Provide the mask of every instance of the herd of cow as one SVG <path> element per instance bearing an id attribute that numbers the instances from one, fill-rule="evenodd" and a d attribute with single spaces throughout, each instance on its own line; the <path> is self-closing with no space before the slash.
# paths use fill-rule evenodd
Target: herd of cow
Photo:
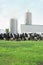
<path id="1" fill-rule="evenodd" d="M 18 34 L 20 33 L 14 34 L 6 33 L 2 34 L 1 32 L 0 36 L 0 40 L 17 40 L 18 41 L 25 40 L 23 41 L 28 40 L 37 40 L 35 41 L 39 40 L 43 40 L 43 34 L 31 33 L 27 34 L 27 33 Z"/>

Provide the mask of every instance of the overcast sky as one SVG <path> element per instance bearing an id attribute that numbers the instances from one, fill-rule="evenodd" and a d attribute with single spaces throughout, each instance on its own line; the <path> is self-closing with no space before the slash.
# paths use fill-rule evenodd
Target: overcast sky
<path id="1" fill-rule="evenodd" d="M 20 25 L 21 22 L 21 24 L 25 22 L 24 19 L 25 21 L 25 14 L 26 10 L 28 10 L 29 8 L 29 10 L 32 14 L 32 24 L 38 24 L 43 25 L 43 0 L 0 0 L 0 28 L 4 28 L 3 29 L 11 27 L 9 25 L 11 17 L 12 18 L 17 18 L 17 19 Z"/>

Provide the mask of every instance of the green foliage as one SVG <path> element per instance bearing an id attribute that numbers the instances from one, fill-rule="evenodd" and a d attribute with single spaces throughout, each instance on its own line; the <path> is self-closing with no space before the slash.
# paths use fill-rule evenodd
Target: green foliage
<path id="1" fill-rule="evenodd" d="M 0 41 L 0 65 L 43 65 L 43 41 Z"/>
<path id="2" fill-rule="evenodd" d="M 9 33 L 9 29 L 5 29 L 5 32 L 8 33 Z"/>

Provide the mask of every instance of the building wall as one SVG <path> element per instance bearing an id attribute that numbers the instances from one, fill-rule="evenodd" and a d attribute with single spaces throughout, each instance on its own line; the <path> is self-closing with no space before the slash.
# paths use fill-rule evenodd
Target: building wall
<path id="1" fill-rule="evenodd" d="M 43 25 L 26 25 L 22 24 L 21 27 L 21 33 L 43 33 Z"/>
<path id="2" fill-rule="evenodd" d="M 18 31 L 17 27 L 18 23 L 17 25 L 17 20 L 15 19 L 11 19 L 10 26 L 10 33 L 16 34 L 18 32 L 17 29 Z"/>
<path id="3" fill-rule="evenodd" d="M 0 29 L 0 34 L 3 33 L 5 33 L 5 30 L 4 29 Z"/>

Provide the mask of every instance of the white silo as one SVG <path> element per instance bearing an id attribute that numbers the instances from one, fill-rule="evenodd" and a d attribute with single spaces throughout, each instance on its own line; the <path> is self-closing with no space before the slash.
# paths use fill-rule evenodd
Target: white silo
<path id="1" fill-rule="evenodd" d="M 25 17 L 27 18 L 25 19 L 26 23 L 24 24 L 28 25 L 31 25 L 32 23 L 32 13 L 28 11 L 27 10 Z"/>
<path id="2" fill-rule="evenodd" d="M 18 28 L 17 25 L 18 27 L 17 20 L 18 19 L 11 19 L 10 24 L 10 33 L 16 34 L 18 32 Z"/>

